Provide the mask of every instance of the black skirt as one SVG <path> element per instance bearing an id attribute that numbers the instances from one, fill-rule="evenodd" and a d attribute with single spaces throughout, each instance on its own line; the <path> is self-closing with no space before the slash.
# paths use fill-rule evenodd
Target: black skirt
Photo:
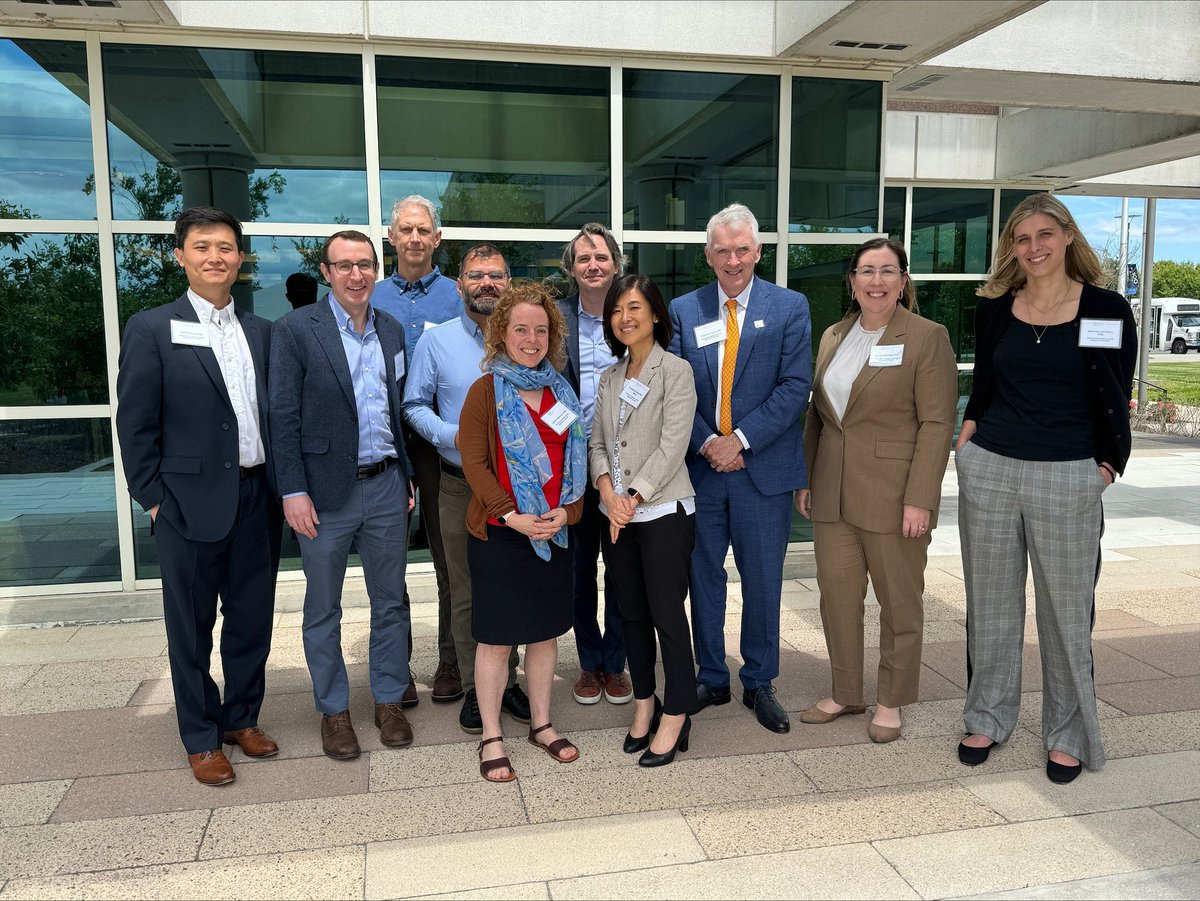
<path id="1" fill-rule="evenodd" d="M 468 534 L 468 560 L 472 582 L 472 634 L 477 642 L 495 645 L 515 645 L 541 642 L 565 634 L 573 626 L 574 545 L 564 550 L 551 542 L 551 559 L 545 562 L 537 556 L 529 539 L 515 529 L 487 524 L 487 542 Z"/>

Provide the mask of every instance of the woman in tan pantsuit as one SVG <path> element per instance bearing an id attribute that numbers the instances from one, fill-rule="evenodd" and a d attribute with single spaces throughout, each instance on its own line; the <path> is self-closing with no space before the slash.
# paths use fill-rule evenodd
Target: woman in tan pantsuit
<path id="1" fill-rule="evenodd" d="M 957 370 L 946 327 L 916 315 L 916 294 L 907 273 L 907 257 L 901 245 L 883 238 L 865 242 L 852 257 L 848 278 L 852 306 L 846 317 L 825 331 L 820 343 L 804 435 L 810 487 L 796 492 L 796 508 L 813 522 L 821 612 L 832 669 L 832 695 L 801 713 L 803 723 L 827 723 L 844 714 L 863 714 L 863 617 L 868 573 L 880 605 L 880 656 L 876 711 L 867 731 L 874 742 L 888 742 L 901 736 L 901 707 L 917 701 L 923 632 L 923 573 L 956 418 Z"/>

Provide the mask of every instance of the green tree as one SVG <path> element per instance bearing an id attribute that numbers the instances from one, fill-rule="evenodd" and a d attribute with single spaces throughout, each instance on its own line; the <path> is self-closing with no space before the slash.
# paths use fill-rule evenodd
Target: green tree
<path id="1" fill-rule="evenodd" d="M 1168 260 L 1161 260 L 1154 263 L 1152 292 L 1154 297 L 1175 297 L 1200 298 L 1200 264 L 1188 262 L 1179 262 Z"/>

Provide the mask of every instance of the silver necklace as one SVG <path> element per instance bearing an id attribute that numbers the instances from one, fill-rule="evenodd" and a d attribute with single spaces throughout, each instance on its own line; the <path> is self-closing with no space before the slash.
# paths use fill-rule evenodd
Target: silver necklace
<path id="1" fill-rule="evenodd" d="M 1041 332 L 1039 333 L 1036 326 L 1031 323 L 1030 324 L 1036 338 L 1036 343 L 1040 345 L 1042 338 L 1050 326 L 1049 324 L 1043 326 Z"/>
<path id="2" fill-rule="evenodd" d="M 1041 315 L 1049 316 L 1065 302 L 1070 295 L 1073 285 L 1068 286 L 1067 290 L 1062 297 L 1051 306 L 1047 312 Z M 1029 322 L 1031 329 L 1035 335 L 1036 343 L 1040 346 L 1043 337 L 1052 324 L 1046 324 L 1042 326 L 1041 332 L 1039 332 L 1036 326 L 1031 322 Z M 1030 311 L 1040 313 L 1027 296 L 1025 302 Z"/>

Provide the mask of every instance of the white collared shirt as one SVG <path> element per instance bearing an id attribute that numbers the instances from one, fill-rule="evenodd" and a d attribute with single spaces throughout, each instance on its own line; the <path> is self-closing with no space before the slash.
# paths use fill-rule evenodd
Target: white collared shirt
<path id="1" fill-rule="evenodd" d="M 737 302 L 737 318 L 739 341 L 739 347 L 744 331 L 744 324 L 749 300 L 755 279 L 753 275 L 750 281 L 739 295 L 735 298 Z M 722 325 L 727 327 L 727 321 L 729 313 L 727 302 L 730 298 L 726 295 L 718 282 L 717 286 L 719 305 L 719 315 Z M 717 371 L 719 375 L 723 370 L 723 363 L 726 343 L 723 338 L 717 346 Z M 715 421 L 719 423 L 721 419 L 721 400 L 720 379 L 718 375 L 718 385 L 716 405 L 714 413 Z M 749 442 L 739 428 L 735 427 L 734 432 L 742 443 L 744 449 L 749 450 Z M 711 440 L 715 435 L 706 440 Z"/>
<path id="2" fill-rule="evenodd" d="M 207 325 L 210 347 L 218 364 L 236 417 L 238 428 L 239 467 L 256 466 L 265 463 L 265 451 L 260 432 L 256 377 L 253 358 L 245 335 L 235 314 L 233 300 L 220 310 L 189 288 L 186 294 L 200 322 Z"/>

